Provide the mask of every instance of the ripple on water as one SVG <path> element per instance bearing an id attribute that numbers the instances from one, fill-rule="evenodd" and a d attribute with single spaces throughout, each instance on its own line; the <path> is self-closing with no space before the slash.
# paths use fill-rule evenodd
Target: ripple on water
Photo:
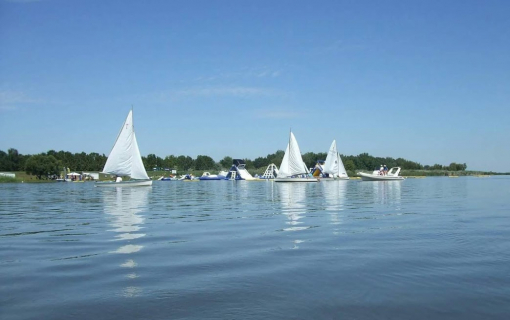
<path id="1" fill-rule="evenodd" d="M 10 319 L 46 318 L 50 319 L 143 318 L 149 313 L 153 319 L 184 318 L 241 318 L 245 319 L 332 318 L 424 318 L 501 318 L 510 313 L 510 281 L 507 270 L 510 254 L 510 224 L 508 194 L 510 179 L 460 179 L 428 178 L 389 183 L 350 181 L 326 181 L 316 184 L 275 184 L 271 182 L 215 181 L 191 183 L 155 181 L 151 188 L 99 189 L 90 184 L 0 184 L 0 284 L 0 301 L 3 315 Z"/>

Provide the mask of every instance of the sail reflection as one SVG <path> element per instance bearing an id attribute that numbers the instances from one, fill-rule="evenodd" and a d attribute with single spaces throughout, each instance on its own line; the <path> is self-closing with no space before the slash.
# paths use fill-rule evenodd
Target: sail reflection
<path id="1" fill-rule="evenodd" d="M 290 225 L 282 230 L 285 231 L 297 231 L 306 229 L 310 226 L 300 226 L 303 222 L 298 220 L 303 218 L 306 211 L 306 183 L 282 183 L 275 186 L 278 191 L 282 209 L 282 214 L 286 215 L 288 219 L 285 224 Z"/>
<path id="2" fill-rule="evenodd" d="M 346 197 L 347 188 L 347 184 L 351 182 L 343 180 L 335 180 L 333 181 L 329 181 L 322 184 L 325 201 L 325 210 L 329 212 L 331 220 L 331 224 L 341 224 L 342 222 L 339 213 L 340 211 L 344 210 L 344 205 Z"/>
<path id="3" fill-rule="evenodd" d="M 121 241 L 122 245 L 115 250 L 110 252 L 116 254 L 130 254 L 141 251 L 145 246 L 130 242 L 145 236 L 141 231 L 145 218 L 140 213 L 146 210 L 148 205 L 148 196 L 151 188 L 120 188 L 103 189 L 104 212 L 111 217 L 110 224 L 113 228 L 109 231 L 117 233 L 111 241 Z M 119 266 L 133 271 L 125 276 L 131 280 L 139 277 L 134 271 L 138 264 L 134 259 L 128 259 Z M 133 297 L 142 294 L 142 289 L 131 285 L 123 289 L 122 295 L 126 297 Z"/>

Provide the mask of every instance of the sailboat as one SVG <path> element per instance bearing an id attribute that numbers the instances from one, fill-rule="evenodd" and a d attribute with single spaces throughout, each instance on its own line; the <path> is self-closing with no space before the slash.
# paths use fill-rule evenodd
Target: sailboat
<path id="1" fill-rule="evenodd" d="M 300 150 L 296 139 L 294 135 L 291 130 L 289 140 L 278 174 L 277 178 L 274 179 L 275 182 L 318 182 L 319 180 L 310 175 L 310 173 L 305 163 L 303 162 Z"/>
<path id="2" fill-rule="evenodd" d="M 133 186 L 152 186 L 152 181 L 148 176 L 142 161 L 135 134 L 133 123 L 133 112 L 131 109 L 119 133 L 116 141 L 112 149 L 104 167 L 102 173 L 113 175 L 117 175 L 117 181 L 96 182 L 96 187 L 110 187 Z M 119 177 L 130 177 L 132 180 L 124 181 Z"/>
<path id="3" fill-rule="evenodd" d="M 348 180 L 349 178 L 347 174 L 344 166 L 340 156 L 337 150 L 336 141 L 337 140 L 333 140 L 329 150 L 324 164 L 323 173 L 328 174 L 331 178 L 335 179 L 339 179 Z"/>

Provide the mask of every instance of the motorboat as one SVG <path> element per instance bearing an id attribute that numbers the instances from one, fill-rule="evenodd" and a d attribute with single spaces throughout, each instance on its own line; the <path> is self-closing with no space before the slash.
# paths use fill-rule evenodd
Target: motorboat
<path id="1" fill-rule="evenodd" d="M 404 180 L 405 178 L 401 176 L 399 176 L 401 169 L 400 167 L 393 167 L 386 173 L 388 174 L 384 174 L 379 170 L 375 170 L 371 173 L 366 173 L 360 172 L 356 173 L 360 176 L 363 181 L 387 181 Z"/>
<path id="2" fill-rule="evenodd" d="M 211 174 L 208 172 L 204 172 L 201 177 L 197 178 L 200 180 L 225 180 L 226 177 L 228 173 L 229 172 L 221 171 L 217 174 Z"/>

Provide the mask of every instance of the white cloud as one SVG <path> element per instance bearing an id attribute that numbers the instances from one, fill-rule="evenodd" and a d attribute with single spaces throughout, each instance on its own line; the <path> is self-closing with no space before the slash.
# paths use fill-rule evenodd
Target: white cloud
<path id="1" fill-rule="evenodd" d="M 11 111 L 19 109 L 15 106 L 9 105 L 4 105 L 0 104 L 0 112 L 7 111 Z"/>
<path id="2" fill-rule="evenodd" d="M 255 117 L 263 119 L 291 119 L 300 118 L 304 116 L 304 114 L 298 111 L 292 110 L 275 110 L 262 109 L 254 111 L 255 115 Z"/>
<path id="3" fill-rule="evenodd" d="M 175 103 L 183 99 L 203 98 L 224 97 L 241 98 L 278 97 L 285 96 L 286 93 L 270 88 L 243 86 L 192 86 L 176 89 L 164 90 L 159 92 L 139 93 L 127 97 L 123 97 L 118 101 L 144 101 L 144 103 Z"/>
<path id="4" fill-rule="evenodd" d="M 267 96 L 274 95 L 277 93 L 271 89 L 254 87 L 234 86 L 215 86 L 213 87 L 193 87 L 181 89 L 174 92 L 174 94 L 188 96 L 233 96 L 237 97 L 254 96 Z"/>
<path id="5" fill-rule="evenodd" d="M 278 77 L 279 76 L 281 72 L 278 70 L 279 71 L 274 71 L 271 75 L 271 77 Z"/>
<path id="6" fill-rule="evenodd" d="M 37 2 L 42 1 L 40 0 L 4 0 L 4 2 L 20 3 L 24 3 Z"/>
<path id="7" fill-rule="evenodd" d="M 321 45 L 311 49 L 310 53 L 315 54 L 331 54 L 343 52 L 348 51 L 358 51 L 366 49 L 366 45 L 356 44 L 347 44 L 341 40 L 336 40 L 328 44 Z"/>
<path id="8" fill-rule="evenodd" d="M 266 71 L 268 70 L 264 71 L 258 74 L 257 77 L 266 77 L 268 75 L 268 71 Z"/>
<path id="9" fill-rule="evenodd" d="M 230 79 L 247 78 L 263 78 L 270 77 L 274 78 L 280 76 L 282 70 L 276 70 L 265 67 L 260 68 L 246 68 L 240 71 L 230 72 L 220 72 L 216 74 L 210 75 L 201 75 L 196 77 L 193 81 L 200 82 L 210 82 L 218 80 Z"/>
<path id="10" fill-rule="evenodd" d="M 6 91 L 0 91 L 0 106 L 4 106 L 13 104 L 24 103 L 34 103 L 39 101 L 37 100 L 32 98 L 20 91 L 10 91 L 4 90 Z"/>

